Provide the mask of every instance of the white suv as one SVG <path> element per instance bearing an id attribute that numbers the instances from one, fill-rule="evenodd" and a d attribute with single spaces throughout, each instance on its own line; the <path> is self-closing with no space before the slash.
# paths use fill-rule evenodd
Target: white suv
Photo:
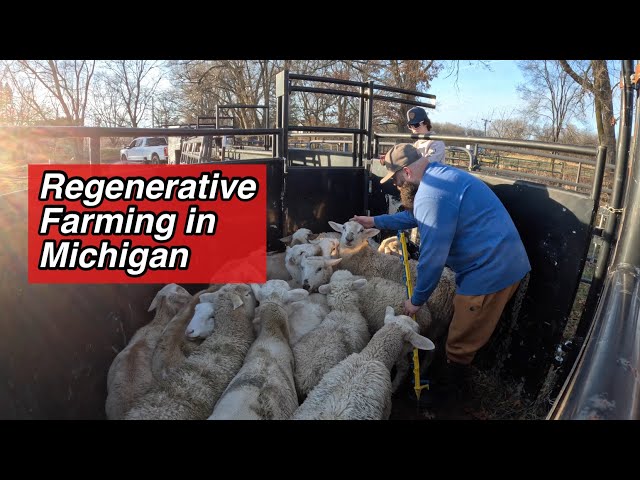
<path id="1" fill-rule="evenodd" d="M 120 158 L 122 162 L 133 163 L 147 163 L 156 164 L 168 162 L 168 150 L 167 139 L 164 137 L 140 137 L 134 139 L 131 143 L 120 151 Z"/>

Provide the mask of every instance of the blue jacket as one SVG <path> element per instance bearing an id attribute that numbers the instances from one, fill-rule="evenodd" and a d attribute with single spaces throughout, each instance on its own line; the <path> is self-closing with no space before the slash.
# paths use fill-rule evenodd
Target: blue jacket
<path id="1" fill-rule="evenodd" d="M 482 295 L 496 292 L 522 279 L 531 268 L 525 249 L 518 232 L 506 209 L 488 186 L 470 173 L 442 163 L 430 162 L 426 169 L 415 197 L 413 213 L 405 211 L 391 215 L 374 216 L 375 227 L 394 230 L 418 227 L 420 236 L 420 253 L 417 270 L 417 280 L 411 300 L 415 306 L 424 304 L 437 286 L 445 264 L 456 273 L 457 293 L 464 295 Z"/>

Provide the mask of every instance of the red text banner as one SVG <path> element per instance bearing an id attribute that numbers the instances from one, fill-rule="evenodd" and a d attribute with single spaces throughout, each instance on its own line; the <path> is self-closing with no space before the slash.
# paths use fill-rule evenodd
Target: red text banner
<path id="1" fill-rule="evenodd" d="M 263 283 L 266 279 L 266 167 L 262 165 L 199 164 L 193 165 L 29 165 L 29 282 L 36 283 Z"/>

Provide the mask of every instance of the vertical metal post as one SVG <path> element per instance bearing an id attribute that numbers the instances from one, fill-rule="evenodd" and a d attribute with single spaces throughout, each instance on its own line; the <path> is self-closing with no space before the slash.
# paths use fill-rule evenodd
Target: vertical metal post
<path id="1" fill-rule="evenodd" d="M 633 137 L 633 146 L 630 147 L 630 137 L 632 122 L 632 115 L 634 88 L 629 79 L 633 69 L 632 61 L 626 59 L 623 63 L 624 87 L 624 94 L 627 99 L 628 108 L 624 110 L 623 123 L 626 128 L 627 135 L 620 135 L 618 155 L 630 152 L 634 155 L 630 160 L 627 196 L 624 203 L 624 214 L 621 224 L 620 240 L 615 252 L 612 265 L 616 266 L 623 263 L 627 263 L 640 268 L 640 166 L 639 157 L 640 149 L 638 145 L 640 123 L 640 97 L 636 97 L 635 133 Z M 640 84 L 636 78 L 635 88 L 637 89 Z"/>
<path id="2" fill-rule="evenodd" d="M 219 108 L 218 104 L 216 104 L 215 109 L 215 128 L 218 129 L 219 127 Z"/>
<path id="3" fill-rule="evenodd" d="M 578 168 L 576 178 L 576 183 L 580 183 L 580 179 L 582 163 L 580 162 L 578 162 Z M 577 191 L 578 187 L 577 185 L 575 188 L 575 191 Z"/>
<path id="4" fill-rule="evenodd" d="M 276 128 L 280 129 L 280 135 L 278 139 L 278 156 L 285 159 L 285 168 L 289 165 L 288 154 L 289 111 L 289 74 L 288 70 L 283 70 L 276 75 L 276 91 L 277 107 Z"/>
<path id="5" fill-rule="evenodd" d="M 265 122 L 265 127 L 263 127 L 269 129 L 269 115 L 268 96 L 268 92 L 267 94 L 267 104 L 265 110 L 265 119 L 264 124 Z M 271 137 L 270 135 L 265 135 L 264 138 L 264 148 L 265 150 L 269 150 L 269 145 L 268 143 Z"/>
<path id="6" fill-rule="evenodd" d="M 469 170 L 474 170 L 476 165 L 478 164 L 477 155 L 478 157 L 478 144 L 476 143 L 474 144 L 473 157 L 473 164 L 471 169 Z"/>
<path id="7" fill-rule="evenodd" d="M 371 160 L 372 156 L 372 152 L 373 118 L 374 109 L 373 111 L 374 86 L 374 82 L 369 80 L 368 84 L 367 119 L 367 124 L 366 128 L 367 142 L 366 147 L 367 159 Z M 359 164 L 362 165 L 362 162 Z"/>
<path id="8" fill-rule="evenodd" d="M 101 164 L 100 151 L 100 137 L 92 136 L 90 139 L 90 153 L 89 164 Z"/>
<path id="9" fill-rule="evenodd" d="M 596 200 L 596 210 L 598 205 L 600 201 L 600 197 L 604 174 L 606 163 L 606 159 L 607 147 L 603 145 L 598 147 L 596 162 L 593 181 L 591 197 L 589 198 Z"/>
<path id="10" fill-rule="evenodd" d="M 356 166 L 357 164 L 357 158 L 359 158 L 361 163 L 362 159 L 363 142 L 364 138 L 362 133 L 358 134 L 359 135 L 354 134 L 353 139 L 353 165 Z M 365 89 L 362 85 L 360 88 L 359 117 L 359 121 L 358 128 L 362 130 L 364 129 L 365 121 Z M 356 149 L 356 138 L 358 138 L 358 146 Z"/>
<path id="11" fill-rule="evenodd" d="M 609 264 L 610 255 L 621 209 L 625 178 L 629 159 L 629 150 L 632 122 L 633 90 L 630 77 L 632 72 L 630 60 L 624 60 L 622 67 L 622 72 L 624 91 L 621 97 L 621 118 L 619 130 L 619 139 L 616 153 L 613 190 L 610 198 L 609 215 L 602 236 L 602 245 L 598 256 L 597 263 L 592 282 L 580 321 L 576 331 L 576 336 L 584 336 L 587 332 L 600 297 L 603 283 Z M 604 166 L 601 171 L 596 171 L 592 196 L 597 204 L 601 188 Z M 600 151 L 598 159 L 600 162 Z"/>

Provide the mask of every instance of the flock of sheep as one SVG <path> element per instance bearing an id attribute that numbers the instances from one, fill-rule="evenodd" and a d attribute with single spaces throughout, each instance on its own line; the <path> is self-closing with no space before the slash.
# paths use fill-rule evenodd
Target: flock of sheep
<path id="1" fill-rule="evenodd" d="M 267 256 L 267 282 L 263 284 L 237 284 L 213 285 L 193 296 L 176 284 L 167 285 L 158 292 L 148 310 L 156 312 L 153 321 L 138 330 L 129 343 L 115 358 L 108 372 L 106 409 L 107 419 L 389 419 L 392 393 L 402 384 L 410 367 L 408 353 L 414 348 L 434 350 L 434 342 L 444 339 L 453 314 L 454 274 L 446 268 L 426 307 L 421 308 L 415 320 L 401 314 L 406 296 L 403 261 L 397 256 L 396 238 L 387 239 L 375 249 L 371 240 L 380 230 L 363 228 L 359 223 L 350 221 L 343 224 L 328 222 L 335 231 L 314 235 L 307 229 L 300 229 L 282 241 L 287 243 L 286 252 Z M 415 285 L 416 261 L 410 260 L 411 273 Z"/>

